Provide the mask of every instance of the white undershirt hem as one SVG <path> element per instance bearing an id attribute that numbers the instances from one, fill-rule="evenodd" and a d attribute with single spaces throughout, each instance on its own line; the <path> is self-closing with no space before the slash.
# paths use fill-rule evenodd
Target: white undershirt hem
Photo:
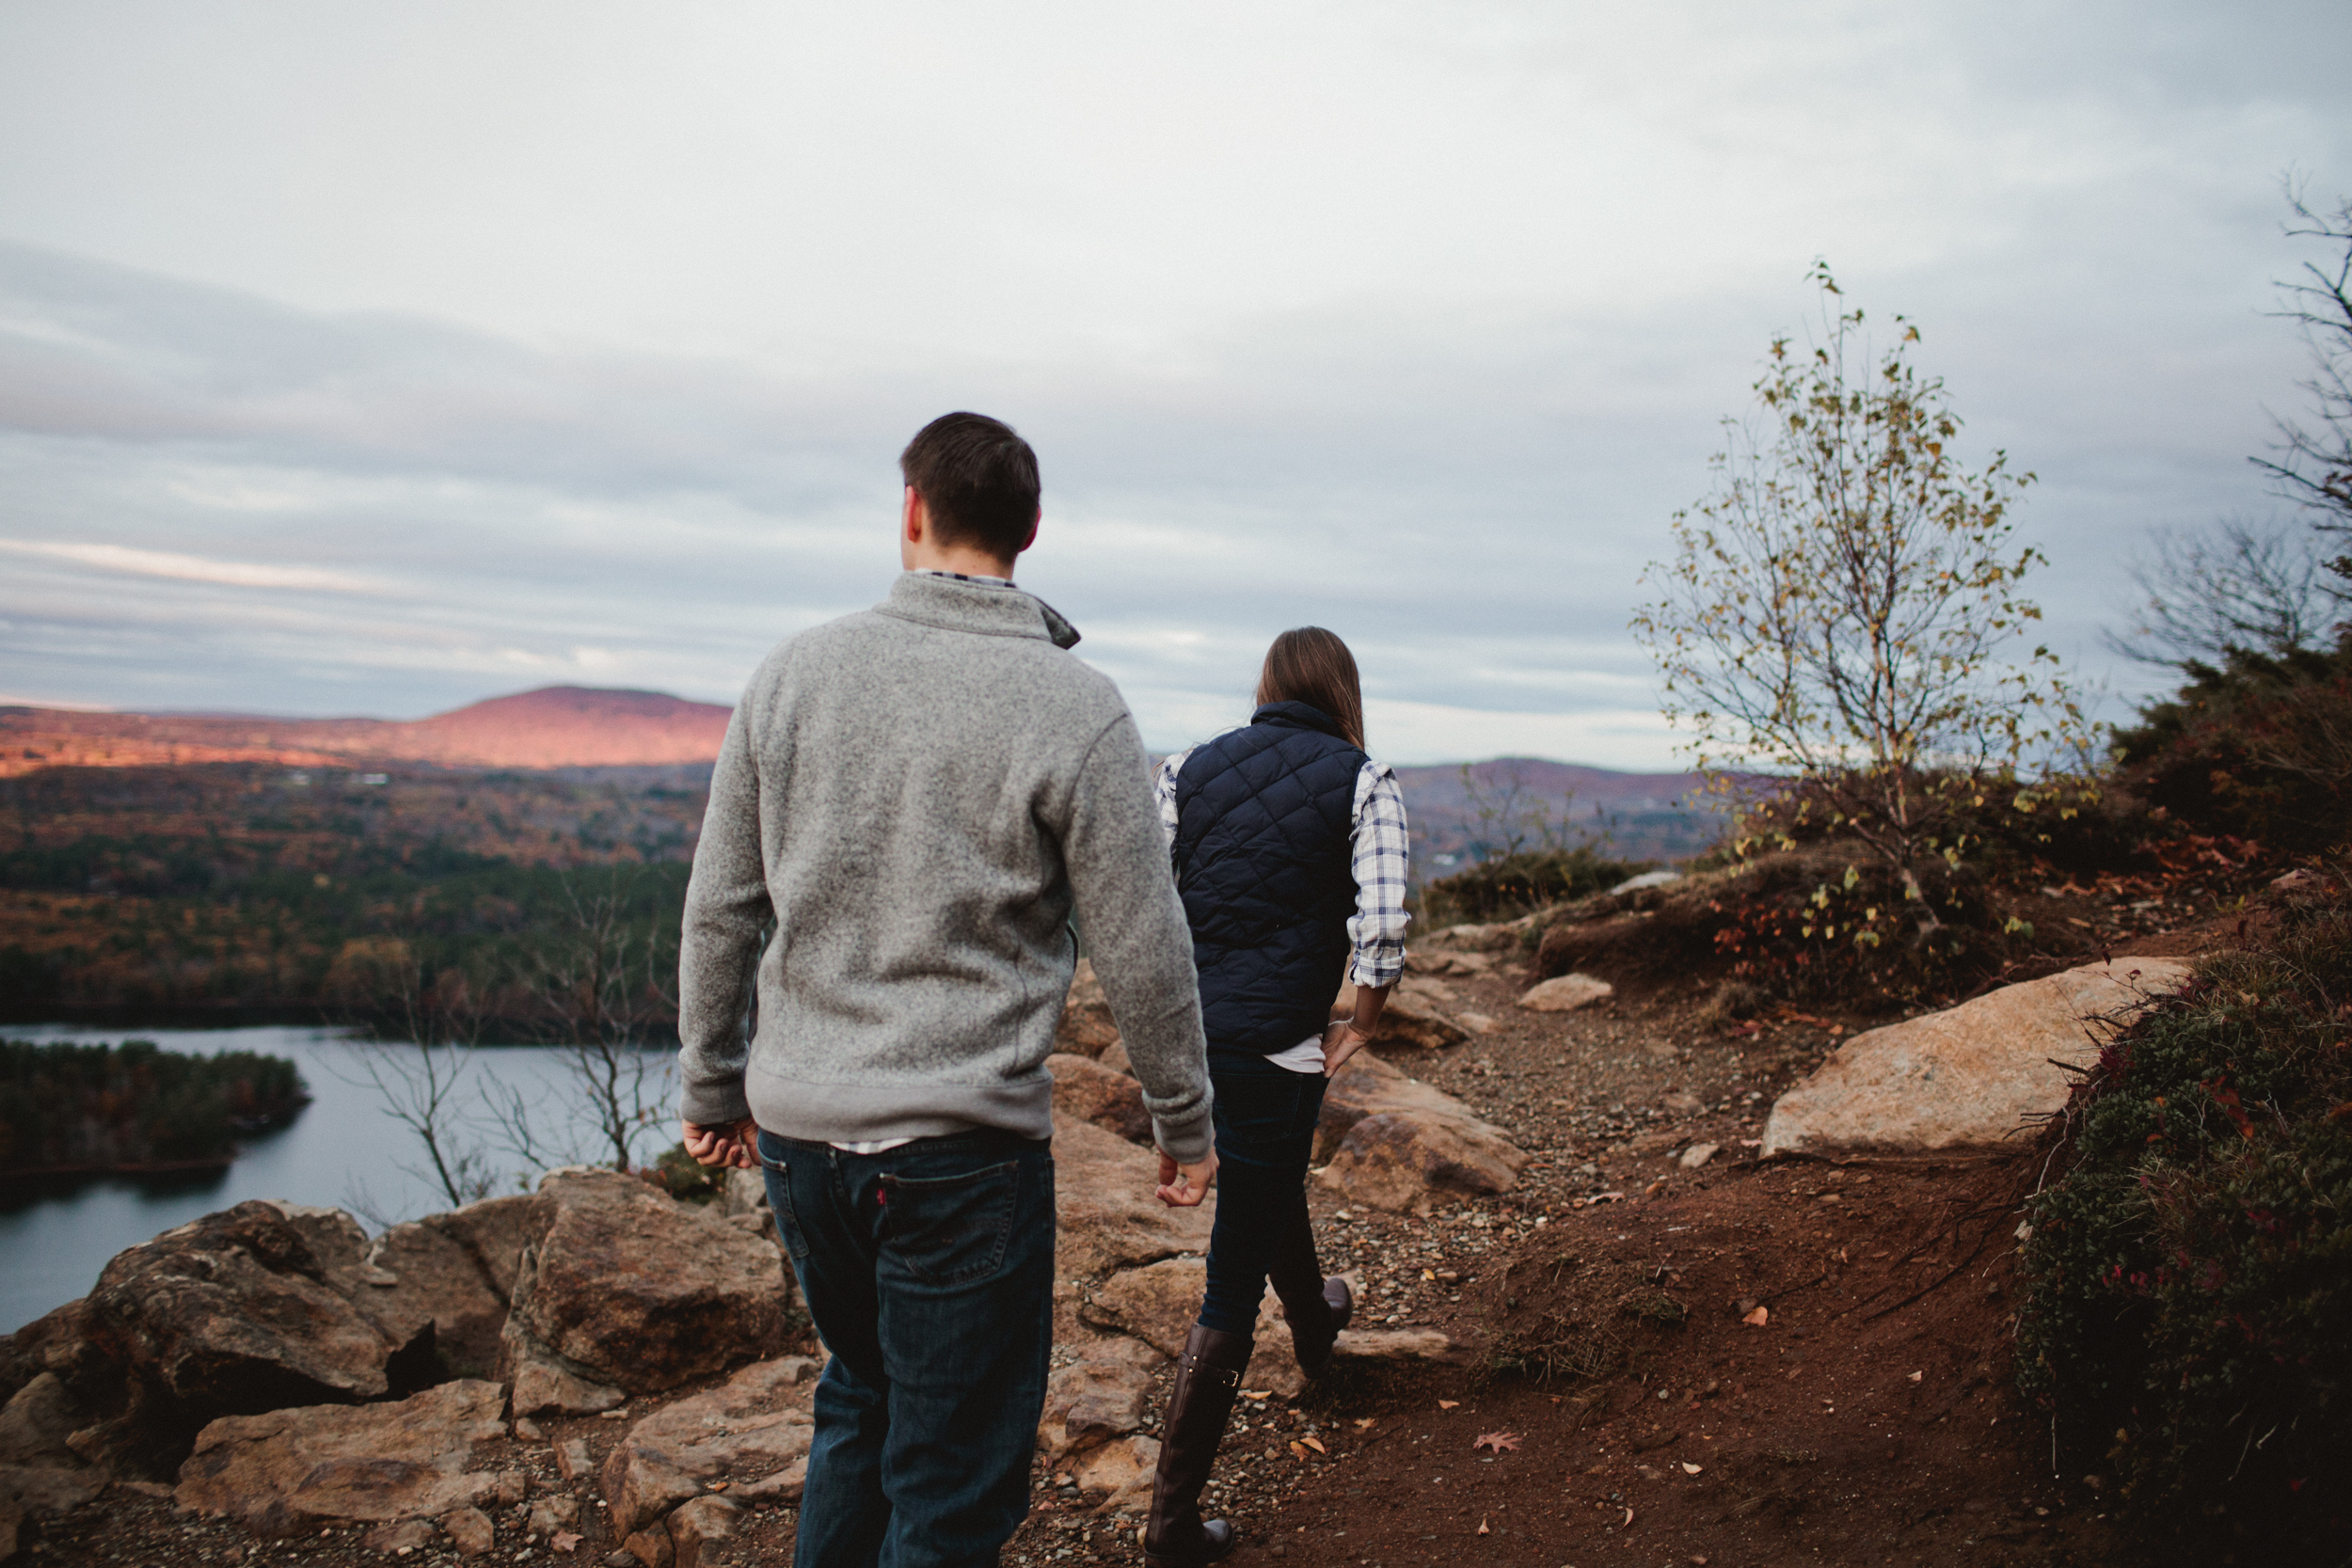
<path id="1" fill-rule="evenodd" d="M 1319 1034 L 1311 1037 L 1279 1053 L 1268 1053 L 1266 1060 L 1294 1072 L 1320 1075 L 1324 1073 L 1323 1036 Z"/>

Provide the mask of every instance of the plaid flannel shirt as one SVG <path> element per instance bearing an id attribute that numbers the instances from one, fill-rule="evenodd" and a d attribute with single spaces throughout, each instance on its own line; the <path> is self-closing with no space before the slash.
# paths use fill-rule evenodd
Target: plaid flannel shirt
<path id="1" fill-rule="evenodd" d="M 1403 906 L 1409 875 L 1409 832 L 1400 787 L 1388 765 L 1368 759 L 1359 773 L 1354 793 L 1351 870 L 1358 888 L 1357 912 L 1346 924 L 1354 952 L 1350 974 L 1357 984 L 1374 988 L 1392 985 L 1401 977 L 1406 958 L 1405 936 L 1411 917 Z M 1172 849 L 1180 820 L 1177 800 L 1177 776 L 1192 752 L 1190 749 L 1167 757 L 1154 772 L 1154 794 Z"/>

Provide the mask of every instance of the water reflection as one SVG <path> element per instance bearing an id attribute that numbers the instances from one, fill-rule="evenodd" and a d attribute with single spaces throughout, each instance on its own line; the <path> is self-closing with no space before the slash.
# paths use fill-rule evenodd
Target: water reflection
<path id="1" fill-rule="evenodd" d="M 243 1140 L 239 1157 L 228 1169 L 86 1178 L 16 1178 L 0 1190 L 0 1332 L 9 1332 L 87 1291 L 102 1267 L 118 1252 L 172 1227 L 246 1199 L 268 1198 L 342 1208 L 393 1221 L 446 1209 L 448 1200 L 426 1174 L 413 1135 L 384 1113 L 381 1097 L 367 1073 L 364 1053 L 413 1052 L 413 1047 L 357 1039 L 342 1030 L 271 1026 L 219 1030 L 101 1030 L 79 1026 L 9 1026 L 8 1037 L 46 1041 L 151 1038 L 168 1050 L 211 1053 L 244 1049 L 294 1059 L 314 1098 L 291 1125 Z M 461 1094 L 470 1107 L 484 1090 L 505 1090 L 540 1106 L 538 1132 L 554 1148 L 595 1158 L 594 1128 L 568 1106 L 564 1053 L 552 1048 L 502 1048 L 474 1053 Z M 490 1153 L 502 1190 L 518 1190 L 524 1181 L 519 1160 Z M 658 1128 L 658 1144 L 665 1147 L 675 1133 Z M 649 1134 L 640 1159 L 658 1145 Z"/>

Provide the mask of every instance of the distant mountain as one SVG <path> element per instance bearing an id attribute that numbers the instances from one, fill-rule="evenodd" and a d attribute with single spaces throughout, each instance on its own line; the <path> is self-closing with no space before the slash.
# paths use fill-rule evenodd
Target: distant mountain
<path id="1" fill-rule="evenodd" d="M 551 687 L 485 701 L 414 722 L 358 719 L 304 720 L 239 715 L 94 713 L 33 707 L 0 707 L 0 777 L 55 766 L 133 766 L 262 760 L 294 766 L 348 766 L 375 762 L 532 769 L 707 763 L 716 757 L 731 709 L 652 691 Z"/>
<path id="2" fill-rule="evenodd" d="M 291 767 L 362 767 L 371 763 L 528 769 L 700 766 L 716 758 L 730 708 L 642 690 L 551 687 L 485 701 L 421 721 L 310 720 L 235 715 L 98 713 L 32 707 L 0 707 L 0 778 L 57 766 L 115 767 L 229 762 L 270 762 Z M 1459 764 L 1397 768 L 1415 832 L 1417 875 L 1436 877 L 1508 841 L 1502 822 L 1526 823 L 1538 808 L 1583 832 L 1608 834 L 1614 853 L 1628 859 L 1677 859 L 1704 851 L 1721 830 L 1721 814 L 1691 773 L 1629 773 L 1530 758 L 1503 758 L 1471 764 L 1468 784 Z"/>
<path id="3" fill-rule="evenodd" d="M 1674 860 L 1698 854 L 1711 846 L 1724 824 L 1720 803 L 1706 793 L 1696 773 L 1631 773 L 1532 758 L 1502 758 L 1469 765 L 1445 765 L 1395 768 L 1415 835 L 1416 877 L 1428 880 L 1507 847 L 1514 825 L 1521 837 L 1535 840 L 1537 814 L 1575 833 L 1605 837 L 1608 853 L 1629 860 Z"/>

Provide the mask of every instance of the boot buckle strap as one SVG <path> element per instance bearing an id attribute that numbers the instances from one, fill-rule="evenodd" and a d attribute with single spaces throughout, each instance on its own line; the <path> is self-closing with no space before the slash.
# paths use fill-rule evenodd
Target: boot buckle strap
<path id="1" fill-rule="evenodd" d="M 1187 1354 L 1182 1359 L 1183 1370 L 1195 1376 L 1205 1374 L 1220 1386 L 1237 1387 L 1241 1378 L 1241 1372 L 1232 1369 L 1210 1363 L 1194 1354 Z"/>

